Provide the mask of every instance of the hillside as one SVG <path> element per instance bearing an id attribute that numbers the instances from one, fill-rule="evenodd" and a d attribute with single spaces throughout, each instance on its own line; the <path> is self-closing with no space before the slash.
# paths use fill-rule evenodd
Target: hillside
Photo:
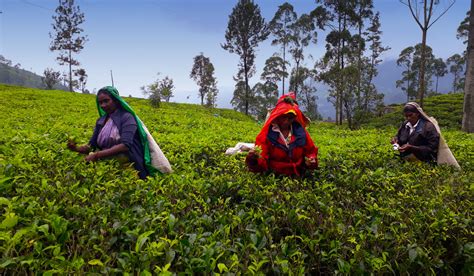
<path id="1" fill-rule="evenodd" d="M 172 165 L 175 173 L 142 181 L 131 167 L 122 167 L 114 159 L 91 163 L 84 162 L 83 157 L 65 148 L 68 138 L 85 144 L 90 138 L 97 115 L 94 95 L 32 89 L 13 86 L 0 85 L 0 252 L 0 274 L 25 274 L 46 272 L 50 274 L 134 274 L 146 275 L 163 273 L 204 274 L 223 273 L 240 274 L 254 273 L 269 274 L 468 274 L 473 274 L 474 238 L 473 230 L 474 136 L 454 130 L 445 130 L 444 135 L 463 169 L 425 164 L 404 163 L 396 158 L 388 142 L 397 127 L 372 128 L 356 131 L 321 123 L 311 125 L 309 130 L 319 149 L 320 169 L 304 179 L 252 174 L 244 166 L 245 155 L 227 156 L 222 152 L 239 142 L 252 142 L 261 127 L 248 117 L 230 110 L 204 108 L 196 105 L 164 103 L 160 109 L 151 108 L 145 99 L 125 98 L 148 127 Z"/>
<path id="2" fill-rule="evenodd" d="M 46 88 L 42 81 L 42 77 L 36 74 L 26 70 L 19 68 L 12 67 L 2 63 L 0 63 L 0 83 L 10 85 L 16 85 L 33 88 Z M 61 84 L 58 84 L 54 87 L 57 89 L 68 90 L 68 88 Z"/>
<path id="3" fill-rule="evenodd" d="M 429 116 L 434 117 L 442 128 L 461 129 L 463 110 L 464 93 L 455 93 L 453 94 L 447 94 L 429 97 L 425 98 L 424 108 L 423 109 Z M 373 119 L 368 125 L 375 127 L 384 127 L 388 126 L 395 127 L 399 127 L 404 118 L 402 112 L 404 104 L 393 104 L 389 106 L 391 112 L 385 114 L 381 117 Z"/>

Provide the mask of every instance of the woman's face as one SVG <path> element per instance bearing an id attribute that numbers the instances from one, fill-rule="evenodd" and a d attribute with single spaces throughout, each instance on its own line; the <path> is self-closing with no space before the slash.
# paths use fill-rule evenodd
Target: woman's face
<path id="1" fill-rule="evenodd" d="M 275 119 L 275 123 L 282 129 L 286 129 L 289 128 L 295 119 L 297 117 L 293 114 L 284 114 L 279 116 Z"/>
<path id="2" fill-rule="evenodd" d="M 100 93 L 98 96 L 98 101 L 100 106 L 107 114 L 111 114 L 112 113 L 118 108 L 116 104 L 108 94 L 104 93 Z"/>
<path id="3" fill-rule="evenodd" d="M 409 121 L 412 125 L 416 124 L 416 123 L 419 119 L 420 115 L 419 113 L 411 112 L 405 112 L 404 115 L 407 121 Z"/>

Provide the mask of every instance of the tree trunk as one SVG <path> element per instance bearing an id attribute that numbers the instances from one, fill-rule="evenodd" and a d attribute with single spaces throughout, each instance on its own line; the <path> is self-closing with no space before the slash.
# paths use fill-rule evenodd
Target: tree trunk
<path id="1" fill-rule="evenodd" d="M 420 107 L 423 107 L 423 101 L 425 89 L 425 69 L 426 59 L 425 55 L 426 49 L 426 43 L 427 29 L 422 29 L 422 35 L 421 56 L 421 61 L 419 75 L 419 87 L 418 94 L 417 99 L 418 97 Z"/>
<path id="2" fill-rule="evenodd" d="M 469 30 L 469 34 L 467 54 L 466 77 L 464 91 L 464 104 L 463 109 L 462 130 L 469 133 L 474 133 L 474 12 L 472 12 L 474 9 L 474 0 L 471 0 L 471 8 Z"/>
<path id="3" fill-rule="evenodd" d="M 72 54 L 71 55 L 71 50 L 69 50 L 69 88 L 70 92 L 73 92 L 72 81 L 72 62 L 71 58 Z"/>
<path id="4" fill-rule="evenodd" d="M 283 70 L 286 74 L 286 41 L 283 45 Z M 283 75 L 282 80 L 282 97 L 285 93 L 285 78 Z"/>
<path id="5" fill-rule="evenodd" d="M 248 75 L 247 60 L 248 59 L 244 58 L 244 68 L 245 86 L 245 114 L 248 115 L 249 99 L 249 95 L 248 86 L 249 88 L 248 81 Z"/>
<path id="6" fill-rule="evenodd" d="M 295 73 L 295 86 L 294 90 L 295 98 L 297 97 L 298 91 L 298 83 L 300 79 L 299 64 L 300 61 L 299 60 L 294 62 L 297 64 L 295 64 L 296 68 Z"/>

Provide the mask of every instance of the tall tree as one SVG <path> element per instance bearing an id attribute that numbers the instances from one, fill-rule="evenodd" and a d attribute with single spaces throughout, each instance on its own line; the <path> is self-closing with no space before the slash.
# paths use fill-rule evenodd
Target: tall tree
<path id="1" fill-rule="evenodd" d="M 46 68 L 43 73 L 44 75 L 42 78 L 42 80 L 46 87 L 46 89 L 50 90 L 53 89 L 54 85 L 55 85 L 61 81 L 61 73 L 53 70 L 52 68 Z"/>
<path id="2" fill-rule="evenodd" d="M 365 40 L 369 46 L 369 55 L 367 59 L 362 80 L 364 94 L 364 101 L 363 110 L 366 112 L 377 111 L 373 109 L 383 104 L 383 94 L 379 94 L 373 82 L 373 80 L 378 74 L 377 66 L 382 62 L 381 56 L 383 52 L 387 51 L 391 48 L 382 46 L 381 37 L 382 34 L 380 20 L 380 15 L 377 11 L 371 18 L 371 23 L 370 25 L 364 34 L 366 36 Z"/>
<path id="3" fill-rule="evenodd" d="M 249 101 L 251 98 L 249 84 L 249 79 L 254 73 L 255 50 L 259 43 L 265 40 L 269 34 L 268 28 L 260 12 L 260 8 L 251 0 L 239 0 L 229 17 L 229 21 L 225 35 L 226 43 L 220 46 L 231 53 L 235 53 L 240 56 L 239 69 L 236 80 L 243 80 L 245 83 L 244 89 L 245 89 L 244 97 L 234 97 L 235 100 L 244 100 L 245 114 L 248 114 L 249 106 Z"/>
<path id="4" fill-rule="evenodd" d="M 302 72 L 299 68 L 301 64 L 304 59 L 304 49 L 311 43 L 316 44 L 317 40 L 317 36 L 316 27 L 313 20 L 312 16 L 306 14 L 302 14 L 295 23 L 290 26 L 291 32 L 292 33 L 290 42 L 289 47 L 289 51 L 293 57 L 294 65 L 293 73 L 298 74 Z M 300 85 L 299 87 L 300 82 L 295 82 L 292 89 L 297 96 Z M 295 76 L 296 79 L 301 79 L 301 76 Z"/>
<path id="5" fill-rule="evenodd" d="M 397 66 L 401 66 L 405 69 L 402 73 L 402 78 L 396 81 L 396 87 L 400 87 L 407 95 L 407 103 L 411 99 L 415 97 L 416 93 L 415 83 L 416 81 L 416 75 L 412 72 L 412 68 L 414 48 L 410 46 L 402 50 L 397 61 Z"/>
<path id="6" fill-rule="evenodd" d="M 447 59 L 447 66 L 449 66 L 449 72 L 453 74 L 453 82 L 452 91 L 453 93 L 458 91 L 462 89 L 464 86 L 463 82 L 462 73 L 464 70 L 465 61 L 463 57 L 459 54 L 455 54 L 453 55 Z"/>
<path id="7" fill-rule="evenodd" d="M 343 102 L 342 98 L 347 84 L 343 72 L 353 54 L 349 50 L 349 44 L 352 39 L 352 35 L 349 29 L 354 26 L 356 17 L 355 8 L 355 1 L 348 1 L 318 0 L 317 2 L 323 4 L 312 11 L 311 15 L 321 29 L 330 28 L 330 31 L 326 37 L 326 51 L 319 65 L 323 71 L 320 74 L 321 80 L 330 86 L 330 97 L 333 97 L 336 111 L 336 124 L 342 124 L 343 118 Z"/>
<path id="8" fill-rule="evenodd" d="M 290 81 L 290 90 L 294 91 L 293 87 L 297 85 L 299 88 L 299 92 L 297 96 L 297 100 L 302 107 L 305 112 L 305 115 L 312 119 L 320 119 L 321 117 L 318 112 L 316 99 L 317 101 L 316 91 L 317 93 L 316 84 L 316 70 L 311 70 L 303 66 L 297 67 L 300 72 L 292 74 Z M 296 67 L 292 69 L 296 71 Z"/>
<path id="9" fill-rule="evenodd" d="M 420 106 L 423 106 L 423 100 L 426 89 L 425 84 L 425 65 L 426 61 L 424 60 L 426 48 L 427 34 L 430 27 L 440 19 L 449 9 L 455 2 L 455 0 L 400 0 L 401 3 L 405 5 L 409 8 L 411 14 L 415 20 L 422 32 L 421 53 L 421 57 L 422 57 L 420 66 L 419 77 L 418 76 L 419 81 L 418 98 Z M 442 2 L 446 3 L 445 4 L 444 8 L 439 10 L 438 7 L 440 7 Z M 434 14 L 437 9 L 440 13 L 438 15 Z"/>
<path id="10" fill-rule="evenodd" d="M 462 130 L 469 133 L 474 133 L 474 13 L 470 13 L 469 20 L 469 29 L 467 55 L 467 68 L 466 79 L 464 89 L 464 102 L 463 109 Z M 471 12 L 474 8 L 474 1 L 471 1 Z"/>
<path id="11" fill-rule="evenodd" d="M 84 47 L 84 45 L 87 40 L 87 36 L 81 35 L 83 30 L 80 26 L 84 21 L 84 14 L 77 5 L 74 4 L 74 0 L 59 0 L 59 4 L 55 11 L 56 13 L 53 17 L 54 23 L 52 24 L 54 32 L 49 34 L 52 39 L 50 50 L 59 52 L 59 56 L 56 58 L 60 65 L 68 64 L 69 70 L 69 90 L 73 92 L 73 66 L 79 66 L 80 64 L 78 60 L 73 57 L 73 54 L 78 54 Z"/>
<path id="12" fill-rule="evenodd" d="M 297 19 L 297 15 L 293 7 L 290 3 L 286 2 L 279 6 L 278 9 L 273 18 L 269 23 L 269 29 L 275 38 L 272 41 L 272 45 L 281 45 L 281 51 L 283 62 L 283 67 L 281 81 L 282 79 L 282 96 L 285 92 L 285 79 L 288 74 L 286 68 L 287 63 L 286 56 L 286 51 L 289 43 L 292 38 L 291 26 L 295 23 Z"/>
<path id="13" fill-rule="evenodd" d="M 434 76 L 436 77 L 436 82 L 435 91 L 436 95 L 438 92 L 438 84 L 439 78 L 444 76 L 448 73 L 446 64 L 441 57 L 433 61 Z"/>
<path id="14" fill-rule="evenodd" d="M 213 106 L 215 99 L 217 95 L 218 91 L 216 87 L 217 83 L 214 74 L 214 67 L 209 58 L 204 56 L 202 52 L 200 55 L 194 57 L 194 62 L 193 67 L 191 71 L 190 76 L 199 86 L 199 95 L 201 99 L 201 105 L 204 105 L 204 99 L 207 98 L 207 104 Z"/>
<path id="15" fill-rule="evenodd" d="M 336 122 L 342 125 L 342 119 L 346 119 L 351 129 L 355 129 L 359 127 L 363 120 L 372 114 L 382 101 L 383 95 L 378 92 L 372 81 L 377 74 L 377 65 L 382 61 L 380 57 L 383 52 L 390 48 L 382 46 L 379 14 L 373 12 L 373 0 L 350 0 L 346 1 L 320 0 L 323 5 L 315 9 L 311 14 L 316 17 L 315 24 L 318 26 L 322 25 L 331 29 L 326 38 L 326 52 L 323 58 L 318 64 L 321 70 L 319 77 L 330 86 L 330 97 L 336 108 Z"/>

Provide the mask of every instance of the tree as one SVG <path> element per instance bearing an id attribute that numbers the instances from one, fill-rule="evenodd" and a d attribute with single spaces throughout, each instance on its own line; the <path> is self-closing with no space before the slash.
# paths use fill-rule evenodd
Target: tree
<path id="1" fill-rule="evenodd" d="M 302 72 L 299 68 L 301 63 L 304 59 L 304 49 L 311 43 L 316 44 L 317 40 L 317 36 L 316 27 L 311 16 L 304 13 L 297 21 L 290 26 L 291 34 L 291 38 L 289 46 L 289 51 L 293 58 L 295 66 L 293 73 L 298 74 Z M 299 87 L 300 82 L 296 81 L 292 89 L 297 96 L 300 85 Z M 301 79 L 301 76 L 295 76 L 296 79 Z"/>
<path id="2" fill-rule="evenodd" d="M 357 129 L 364 119 L 370 116 L 380 104 L 383 97 L 376 89 L 373 80 L 377 74 L 377 65 L 382 61 L 380 57 L 383 52 L 390 48 L 382 46 L 379 14 L 373 12 L 373 4 L 371 0 L 350 0 L 346 1 L 318 0 L 324 4 L 311 12 L 316 26 L 322 25 L 331 29 L 326 38 L 326 52 L 322 60 L 316 65 L 320 68 L 319 78 L 330 86 L 329 99 L 336 107 L 336 123 L 341 125 L 344 117 L 347 121 L 350 129 Z"/>
<path id="3" fill-rule="evenodd" d="M 419 77 L 420 73 L 422 60 L 424 61 L 425 80 L 424 81 L 427 85 L 428 88 L 431 84 L 431 78 L 434 73 L 434 55 L 432 54 L 432 50 L 430 46 L 425 46 L 424 58 L 422 58 L 421 53 L 422 46 L 421 43 L 415 46 L 411 46 L 406 48 L 401 52 L 397 61 L 397 66 L 402 66 L 406 69 L 402 73 L 402 78 L 396 82 L 397 87 L 400 87 L 407 95 L 407 102 L 416 98 L 416 91 L 420 81 Z"/>
<path id="4" fill-rule="evenodd" d="M 269 82 L 262 83 L 258 82 L 252 89 L 254 97 L 254 100 L 250 107 L 251 114 L 255 116 L 259 120 L 264 120 L 266 117 L 268 111 L 272 109 L 275 105 L 278 99 L 278 87 L 275 83 Z"/>
<path id="5" fill-rule="evenodd" d="M 68 80 L 69 86 L 69 90 L 73 92 L 73 82 L 72 75 L 73 71 L 72 67 L 80 65 L 79 61 L 73 57 L 73 54 L 78 54 L 84 47 L 85 42 L 87 41 L 87 37 L 80 34 L 84 31 L 80 26 L 84 21 L 84 15 L 78 6 L 74 4 L 74 0 L 59 0 L 59 6 L 55 9 L 56 14 L 52 17 L 54 21 L 53 25 L 53 33 L 48 34 L 52 40 L 50 47 L 50 51 L 58 51 L 59 55 L 56 59 L 58 60 L 60 65 L 68 64 L 69 70 L 69 76 Z"/>
<path id="6" fill-rule="evenodd" d="M 214 85 L 211 86 L 206 96 L 206 106 L 209 107 L 216 107 L 216 102 L 217 98 L 218 90 L 214 82 Z"/>
<path id="7" fill-rule="evenodd" d="M 3 64 L 7 65 L 8 66 L 12 66 L 12 62 L 13 61 L 9 60 L 2 55 L 0 55 L 0 63 Z"/>
<path id="8" fill-rule="evenodd" d="M 76 70 L 75 69 L 74 74 L 77 78 L 78 76 L 77 82 L 77 86 L 80 90 L 82 93 L 86 94 L 86 90 L 88 92 L 86 88 L 86 85 L 88 76 L 85 70 L 81 68 Z"/>
<path id="9" fill-rule="evenodd" d="M 249 101 L 251 98 L 249 84 L 249 78 L 254 74 L 255 49 L 259 43 L 265 40 L 269 34 L 268 28 L 260 12 L 260 8 L 251 0 L 239 0 L 229 17 L 229 20 L 225 36 L 226 40 L 226 43 L 220 46 L 231 53 L 235 53 L 240 56 L 239 69 L 236 80 L 243 80 L 245 84 L 244 88 L 245 90 L 244 95 L 234 96 L 233 100 L 240 100 L 244 101 L 245 113 L 248 114 L 249 106 Z"/>
<path id="10" fill-rule="evenodd" d="M 199 56 L 194 57 L 194 64 L 190 74 L 190 78 L 192 78 L 199 86 L 199 95 L 201 99 L 201 105 L 204 105 L 204 98 L 208 99 L 207 100 L 207 105 L 214 106 L 215 99 L 217 95 L 218 91 L 216 87 L 217 83 L 214 74 L 214 67 L 209 58 L 204 56 L 202 52 Z"/>
<path id="11" fill-rule="evenodd" d="M 444 76 L 448 73 L 446 64 L 441 57 L 437 59 L 434 59 L 433 64 L 434 74 L 436 78 L 436 85 L 435 92 L 437 95 L 438 91 L 438 82 L 439 78 Z"/>
<path id="12" fill-rule="evenodd" d="M 413 56 L 412 70 L 417 77 L 416 82 L 419 88 L 419 84 L 421 81 L 419 78 L 422 67 L 424 61 L 424 78 L 423 82 L 425 83 L 425 91 L 429 91 L 432 84 L 432 77 L 434 74 L 433 65 L 435 58 L 431 46 L 425 45 L 424 56 L 422 56 L 422 44 L 420 43 L 414 46 L 415 50 Z"/>
<path id="13" fill-rule="evenodd" d="M 244 112 L 248 115 L 250 110 L 249 108 L 254 101 L 255 96 L 253 94 L 251 95 L 247 92 L 249 89 L 246 85 L 245 81 L 239 79 L 236 83 L 233 94 L 233 98 L 231 99 L 231 103 L 235 110 L 240 112 Z"/>
<path id="14" fill-rule="evenodd" d="M 46 87 L 46 89 L 50 90 L 53 89 L 54 85 L 55 85 L 61 81 L 61 73 L 53 70 L 52 68 L 46 68 L 43 73 L 44 75 L 42 78 L 42 80 Z"/>
<path id="15" fill-rule="evenodd" d="M 299 92 L 297 96 L 297 99 L 300 105 L 305 112 L 305 115 L 312 119 L 321 119 L 321 116 L 318 111 L 316 102 L 317 98 L 316 93 L 317 91 L 315 83 L 316 77 L 316 71 L 309 69 L 305 67 L 298 67 L 299 73 L 293 73 L 290 82 L 290 90 L 295 90 L 291 87 L 298 86 L 299 88 Z M 296 68 L 292 69 L 296 71 Z"/>
<path id="16" fill-rule="evenodd" d="M 352 39 L 352 35 L 349 29 L 354 26 L 356 17 L 355 10 L 355 5 L 354 1 L 343 1 L 319 0 L 316 2 L 324 4 L 311 12 L 314 21 L 316 21 L 318 26 L 324 30 L 326 27 L 331 29 L 326 38 L 326 52 L 318 65 L 322 71 L 319 76 L 321 80 L 330 86 L 330 97 L 334 99 L 333 103 L 336 110 L 336 124 L 342 124 L 343 116 L 343 102 L 342 97 L 347 84 L 343 72 L 346 72 L 345 68 L 354 54 L 349 49 L 348 45 Z"/>
<path id="17" fill-rule="evenodd" d="M 271 45 L 281 45 L 282 63 L 283 68 L 282 69 L 281 82 L 282 80 L 282 96 L 285 92 L 285 79 L 288 75 L 286 68 L 287 63 L 286 56 L 286 51 L 289 43 L 292 38 L 291 26 L 295 23 L 297 19 L 297 15 L 292 5 L 286 2 L 279 6 L 277 11 L 272 19 L 269 24 L 269 29 L 275 38 L 272 41 Z"/>
<path id="18" fill-rule="evenodd" d="M 421 54 L 422 59 L 421 59 L 419 75 L 419 85 L 417 98 L 418 98 L 420 106 L 423 106 L 423 100 L 426 88 L 425 87 L 425 56 L 426 45 L 427 35 L 429 28 L 441 18 L 449 9 L 455 2 L 455 0 L 446 0 L 445 3 L 446 3 L 445 8 L 441 9 L 439 15 L 435 15 L 435 12 L 441 4 L 442 0 L 400 0 L 401 3 L 405 5 L 409 8 L 411 14 L 422 31 Z"/>
<path id="19" fill-rule="evenodd" d="M 464 102 L 463 109 L 462 130 L 469 133 L 474 133 L 474 14 L 470 12 L 469 21 L 469 29 L 467 55 L 467 62 L 466 79 L 464 89 Z M 471 10 L 474 10 L 474 2 L 471 0 Z"/>
<path id="20" fill-rule="evenodd" d="M 376 112 L 383 104 L 383 94 L 379 94 L 373 82 L 373 80 L 378 74 L 377 66 L 382 62 L 381 56 L 383 52 L 388 51 L 391 47 L 383 47 L 381 41 L 381 33 L 382 35 L 379 12 L 371 17 L 371 24 L 363 35 L 367 35 L 366 40 L 369 45 L 370 56 L 366 60 L 366 64 L 363 71 L 364 72 L 362 80 L 362 87 L 364 94 L 363 110 L 365 113 L 372 112 Z"/>
<path id="21" fill-rule="evenodd" d="M 447 66 L 449 66 L 449 72 L 453 74 L 453 86 L 452 91 L 453 93 L 458 91 L 464 87 L 464 81 L 462 77 L 462 73 L 464 70 L 465 61 L 463 57 L 459 54 L 455 54 L 453 55 L 447 59 Z"/>
<path id="22" fill-rule="evenodd" d="M 141 87 L 143 94 L 149 96 L 150 102 L 153 107 L 159 107 L 162 99 L 167 102 L 169 102 L 170 98 L 173 97 L 173 92 L 174 86 L 173 81 L 170 77 L 166 76 L 166 77 L 160 80 L 159 76 L 156 81 L 146 86 Z M 158 72 L 158 76 L 161 75 Z"/>
<path id="23" fill-rule="evenodd" d="M 265 65 L 263 69 L 263 71 L 260 78 L 266 82 L 269 82 L 274 84 L 277 85 L 277 82 L 281 81 L 284 78 L 288 77 L 288 73 L 283 70 L 285 70 L 284 61 L 281 57 L 276 54 L 273 55 L 273 56 L 269 58 L 265 61 Z"/>
<path id="24" fill-rule="evenodd" d="M 461 21 L 459 26 L 457 30 L 456 38 L 458 39 L 462 39 L 463 40 L 463 44 L 467 44 L 468 43 L 469 29 L 469 24 L 470 12 L 469 10 L 466 14 L 466 17 Z M 464 51 L 464 56 L 466 56 L 467 51 Z"/>

